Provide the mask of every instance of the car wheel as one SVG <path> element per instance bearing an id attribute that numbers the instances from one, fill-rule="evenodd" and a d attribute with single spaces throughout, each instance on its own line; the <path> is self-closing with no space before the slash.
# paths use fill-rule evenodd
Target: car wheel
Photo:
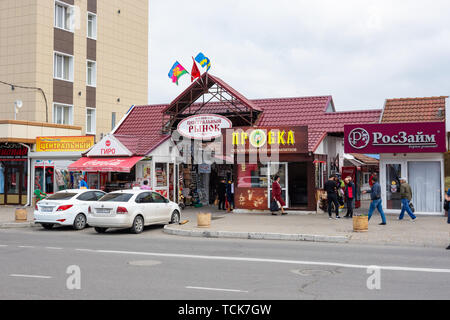
<path id="1" fill-rule="evenodd" d="M 106 232 L 107 228 L 97 227 L 95 227 L 95 231 L 98 233 L 102 233 L 101 234 Z"/>
<path id="2" fill-rule="evenodd" d="M 139 216 L 136 216 L 133 222 L 133 224 L 131 228 L 131 232 L 135 234 L 138 234 L 142 232 L 144 228 L 144 221 L 142 216 L 138 215 Z"/>
<path id="3" fill-rule="evenodd" d="M 52 224 L 42 224 L 42 227 L 47 230 L 51 230 L 52 229 L 54 225 Z"/>
<path id="4" fill-rule="evenodd" d="M 178 224 L 180 221 L 180 213 L 176 210 L 172 213 L 171 218 L 170 224 Z"/>
<path id="5" fill-rule="evenodd" d="M 86 220 L 86 216 L 83 214 L 79 214 L 75 217 L 73 226 L 75 230 L 83 230 L 86 226 L 87 221 Z"/>

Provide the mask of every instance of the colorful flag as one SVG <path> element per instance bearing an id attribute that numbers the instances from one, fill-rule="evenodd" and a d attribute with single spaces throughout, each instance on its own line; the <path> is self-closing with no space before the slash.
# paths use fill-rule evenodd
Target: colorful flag
<path id="1" fill-rule="evenodd" d="M 191 81 L 192 83 L 195 79 L 200 77 L 201 75 L 201 74 L 193 57 L 192 56 L 193 62 L 193 66 L 191 72 Z"/>
<path id="2" fill-rule="evenodd" d="M 207 69 L 206 71 L 208 72 L 211 66 L 211 64 L 210 59 L 205 56 L 204 55 L 204 54 L 200 52 L 196 57 L 195 59 L 203 68 L 206 67 L 207 67 Z"/>
<path id="3" fill-rule="evenodd" d="M 176 61 L 170 70 L 169 75 L 168 73 L 169 78 L 171 78 L 173 83 L 176 83 L 178 86 L 178 81 L 181 76 L 187 73 L 188 73 L 182 65 L 177 61 Z"/>

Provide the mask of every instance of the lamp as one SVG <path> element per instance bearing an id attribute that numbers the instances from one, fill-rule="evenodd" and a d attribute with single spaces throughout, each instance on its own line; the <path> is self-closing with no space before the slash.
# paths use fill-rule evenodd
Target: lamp
<path id="1" fill-rule="evenodd" d="M 23 105 L 23 102 L 21 100 L 17 100 L 16 102 L 15 100 L 14 107 L 14 120 L 18 119 L 17 118 L 17 114 L 20 108 L 21 109 Z"/>

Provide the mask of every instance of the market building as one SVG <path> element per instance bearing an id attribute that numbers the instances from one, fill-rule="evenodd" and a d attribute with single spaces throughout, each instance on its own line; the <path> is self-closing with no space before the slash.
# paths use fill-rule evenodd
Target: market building
<path id="1" fill-rule="evenodd" d="M 380 183 L 382 187 L 382 200 L 384 209 L 389 213 L 399 213 L 401 208 L 400 189 L 400 177 L 406 177 L 412 189 L 413 197 L 412 201 L 418 214 L 443 214 L 443 204 L 445 188 L 445 169 L 444 160 L 448 149 L 445 119 L 445 112 L 448 107 L 448 97 L 430 97 L 426 98 L 387 99 L 382 115 L 378 124 L 362 124 L 345 126 L 345 153 L 351 153 L 380 154 Z"/>
<path id="2" fill-rule="evenodd" d="M 135 106 L 111 134 L 105 137 L 78 161 L 69 166 L 69 170 L 77 170 L 98 176 L 105 173 L 111 186 L 96 184 L 108 191 L 114 188 L 130 187 L 148 180 L 151 187 L 175 201 L 179 201 L 182 194 L 186 204 L 200 204 L 207 205 L 215 202 L 217 184 L 222 179 L 234 181 L 234 197 L 237 210 L 268 210 L 271 190 L 271 181 L 274 175 L 279 175 L 287 207 L 292 210 L 316 211 L 318 195 L 329 173 L 339 173 L 344 161 L 344 125 L 356 123 L 377 123 L 382 110 L 368 110 L 337 113 L 331 96 L 266 99 L 248 99 L 218 77 L 205 73 L 168 105 Z M 276 140 L 278 157 L 275 162 L 257 158 L 256 163 L 238 163 L 239 156 L 249 159 L 252 153 L 251 148 L 245 148 L 252 141 L 259 148 L 263 148 L 262 139 L 268 144 Z M 231 153 L 223 152 L 224 134 L 226 130 L 246 132 L 244 147 Z"/>

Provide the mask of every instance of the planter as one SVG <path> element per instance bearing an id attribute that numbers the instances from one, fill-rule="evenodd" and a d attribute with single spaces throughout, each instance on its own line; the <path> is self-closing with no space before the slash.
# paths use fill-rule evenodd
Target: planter
<path id="1" fill-rule="evenodd" d="M 209 228 L 211 224 L 211 213 L 198 213 L 197 215 L 197 219 L 198 227 L 201 228 Z"/>
<path id="2" fill-rule="evenodd" d="M 26 222 L 27 220 L 27 213 L 26 209 L 22 208 L 17 208 L 15 211 L 15 220 L 18 222 Z"/>
<path id="3" fill-rule="evenodd" d="M 368 216 L 353 216 L 353 231 L 356 232 L 367 232 L 368 230 Z"/>

